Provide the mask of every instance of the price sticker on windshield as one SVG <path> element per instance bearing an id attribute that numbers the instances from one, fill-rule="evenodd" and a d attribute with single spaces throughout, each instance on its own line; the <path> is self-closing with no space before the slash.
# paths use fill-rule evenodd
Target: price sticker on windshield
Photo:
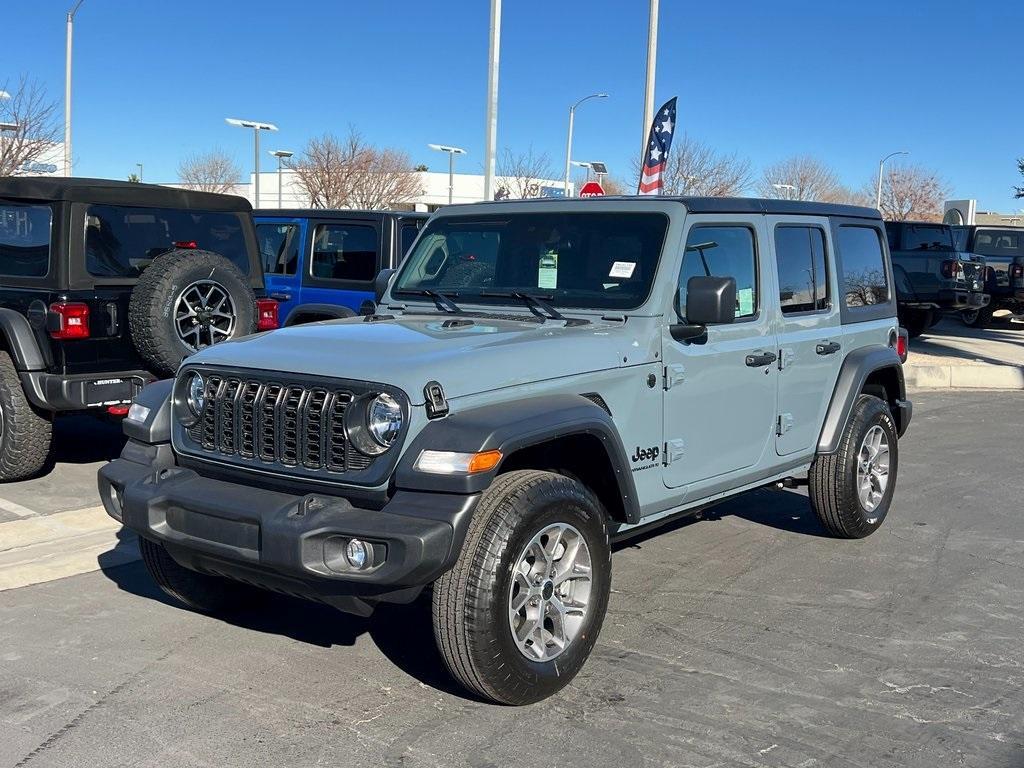
<path id="1" fill-rule="evenodd" d="M 557 288 L 558 256 L 557 252 L 553 251 L 548 251 L 539 258 L 538 279 L 537 287 L 552 290 Z"/>
<path id="2" fill-rule="evenodd" d="M 635 270 L 636 262 L 625 262 L 615 261 L 612 266 L 608 276 L 614 278 L 627 279 L 631 278 Z"/>

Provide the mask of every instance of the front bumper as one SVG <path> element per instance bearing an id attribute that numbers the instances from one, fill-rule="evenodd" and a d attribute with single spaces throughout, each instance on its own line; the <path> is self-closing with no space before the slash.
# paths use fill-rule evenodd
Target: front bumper
<path id="1" fill-rule="evenodd" d="M 122 455 L 99 470 L 99 492 L 107 513 L 141 536 L 162 543 L 172 557 L 184 567 L 248 582 L 264 588 L 326 602 L 350 613 L 368 614 L 377 601 L 408 602 L 455 563 L 479 495 L 399 491 L 379 510 L 356 507 L 344 497 L 321 494 L 291 494 L 211 479 L 176 465 L 170 446 L 128 442 Z M 372 545 L 372 564 L 364 570 L 351 569 L 344 557 L 345 546 L 354 537 Z"/>
<path id="2" fill-rule="evenodd" d="M 145 371 L 130 371 L 73 375 L 65 375 L 34 371 L 20 373 L 22 384 L 28 399 L 37 407 L 50 411 L 74 411 L 129 404 L 145 385 L 154 380 L 153 375 Z"/>

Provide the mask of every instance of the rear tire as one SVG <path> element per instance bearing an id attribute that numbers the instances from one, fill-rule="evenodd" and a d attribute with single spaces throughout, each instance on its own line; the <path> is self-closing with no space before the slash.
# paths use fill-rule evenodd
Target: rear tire
<path id="1" fill-rule="evenodd" d="M 898 435 L 888 405 L 878 397 L 863 394 L 858 397 L 835 454 L 817 456 L 811 466 L 808 481 L 810 503 L 821 523 L 831 535 L 841 538 L 864 538 L 879 528 L 887 515 L 896 484 L 898 465 Z"/>
<path id="2" fill-rule="evenodd" d="M 181 565 L 172 558 L 163 545 L 140 537 L 139 546 L 143 561 L 147 570 L 164 593 L 193 610 L 204 614 L 221 615 L 236 613 L 245 609 L 257 602 L 262 593 L 255 588 L 218 577 L 193 571 Z"/>
<path id="3" fill-rule="evenodd" d="M 456 565 L 434 584 L 432 607 L 434 634 L 440 652 L 452 676 L 470 691 L 498 703 L 516 705 L 535 703 L 557 692 L 574 678 L 592 651 L 606 612 L 611 580 L 611 553 L 603 508 L 593 494 L 578 481 L 549 472 L 526 470 L 500 475 L 484 495 L 476 510 Z"/>
<path id="4" fill-rule="evenodd" d="M 900 313 L 899 322 L 907 331 L 909 338 L 915 338 L 920 336 L 932 325 L 933 314 L 932 310 L 908 309 Z"/>
<path id="5" fill-rule="evenodd" d="M 49 415 L 36 409 L 26 398 L 16 369 L 8 352 L 0 352 L 0 482 L 18 481 L 37 475 L 48 464 L 52 443 L 52 422 Z"/>
<path id="6" fill-rule="evenodd" d="M 961 319 L 964 324 L 969 327 L 982 329 L 988 327 L 992 324 L 994 309 L 989 306 L 971 310 L 965 310 L 961 312 Z"/>

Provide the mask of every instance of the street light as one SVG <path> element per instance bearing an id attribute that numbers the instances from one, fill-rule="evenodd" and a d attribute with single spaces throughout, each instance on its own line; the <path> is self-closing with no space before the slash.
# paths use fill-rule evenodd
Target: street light
<path id="1" fill-rule="evenodd" d="M 900 155 L 908 155 L 909 151 L 897 151 L 891 153 L 880 160 L 878 173 L 876 193 L 876 208 L 880 208 L 881 200 L 883 167 L 886 161 L 895 156 Z"/>
<path id="2" fill-rule="evenodd" d="M 260 166 L 259 143 L 259 133 L 261 130 L 278 131 L 277 125 L 255 121 L 230 118 L 224 118 L 228 124 L 233 126 L 253 129 L 254 135 L 254 162 L 255 166 L 254 199 L 253 207 L 258 209 L 259 203 Z"/>
<path id="3" fill-rule="evenodd" d="M 279 209 L 283 208 L 282 197 L 282 192 L 283 176 L 282 172 L 283 160 L 292 157 L 294 153 L 292 151 L 282 150 L 272 150 L 269 153 L 278 159 L 278 207 Z"/>
<path id="4" fill-rule="evenodd" d="M 0 122 L 0 132 L 5 131 L 13 132 L 17 132 L 20 126 L 16 123 Z"/>
<path id="5" fill-rule="evenodd" d="M 427 144 L 428 148 L 437 151 L 444 152 L 449 154 L 449 184 L 448 189 L 449 193 L 448 200 L 449 206 L 453 201 L 453 187 L 454 165 L 454 156 L 459 155 L 466 154 L 465 150 L 461 148 L 452 146 L 436 144 Z"/>
<path id="6" fill-rule="evenodd" d="M 66 61 L 65 84 L 65 115 L 64 138 L 64 175 L 67 177 L 71 176 L 72 150 L 71 107 L 72 59 L 72 48 L 73 26 L 74 17 L 84 0 L 78 0 L 68 12 L 66 18 Z"/>
<path id="7" fill-rule="evenodd" d="M 136 163 L 139 172 L 138 173 L 138 177 L 140 184 L 143 180 L 143 164 L 141 163 Z"/>
<path id="8" fill-rule="evenodd" d="M 607 98 L 609 94 L 603 93 L 596 93 L 587 96 L 579 100 L 569 108 L 569 116 L 564 180 L 564 194 L 567 199 L 570 195 L 569 189 L 570 169 L 573 134 L 574 118 L 575 110 L 582 104 L 591 99 L 602 98 Z"/>
<path id="9" fill-rule="evenodd" d="M 784 199 L 791 200 L 791 194 L 789 193 L 796 191 L 796 187 L 792 184 L 778 183 L 773 183 L 772 186 L 777 190 L 786 190 L 786 198 Z"/>

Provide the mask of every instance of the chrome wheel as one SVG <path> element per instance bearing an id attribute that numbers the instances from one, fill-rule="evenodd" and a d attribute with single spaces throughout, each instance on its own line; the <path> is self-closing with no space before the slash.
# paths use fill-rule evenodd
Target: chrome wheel
<path id="1" fill-rule="evenodd" d="M 513 638 L 520 652 L 531 661 L 547 662 L 566 650 L 577 636 L 587 616 L 591 594 L 591 554 L 586 542 L 580 532 L 570 524 L 557 523 L 546 527 L 533 537 L 515 562 L 509 596 L 509 623 Z"/>
<path id="2" fill-rule="evenodd" d="M 190 351 L 195 352 L 231 337 L 235 329 L 237 316 L 234 304 L 227 290 L 218 282 L 206 279 L 194 282 L 187 286 L 177 297 L 174 304 L 175 328 L 179 339 Z"/>
<path id="3" fill-rule="evenodd" d="M 878 507 L 885 495 L 889 480 L 890 452 L 888 437 L 882 427 L 876 425 L 869 430 L 862 441 L 858 454 L 857 485 L 860 503 L 864 510 L 870 513 Z"/>

